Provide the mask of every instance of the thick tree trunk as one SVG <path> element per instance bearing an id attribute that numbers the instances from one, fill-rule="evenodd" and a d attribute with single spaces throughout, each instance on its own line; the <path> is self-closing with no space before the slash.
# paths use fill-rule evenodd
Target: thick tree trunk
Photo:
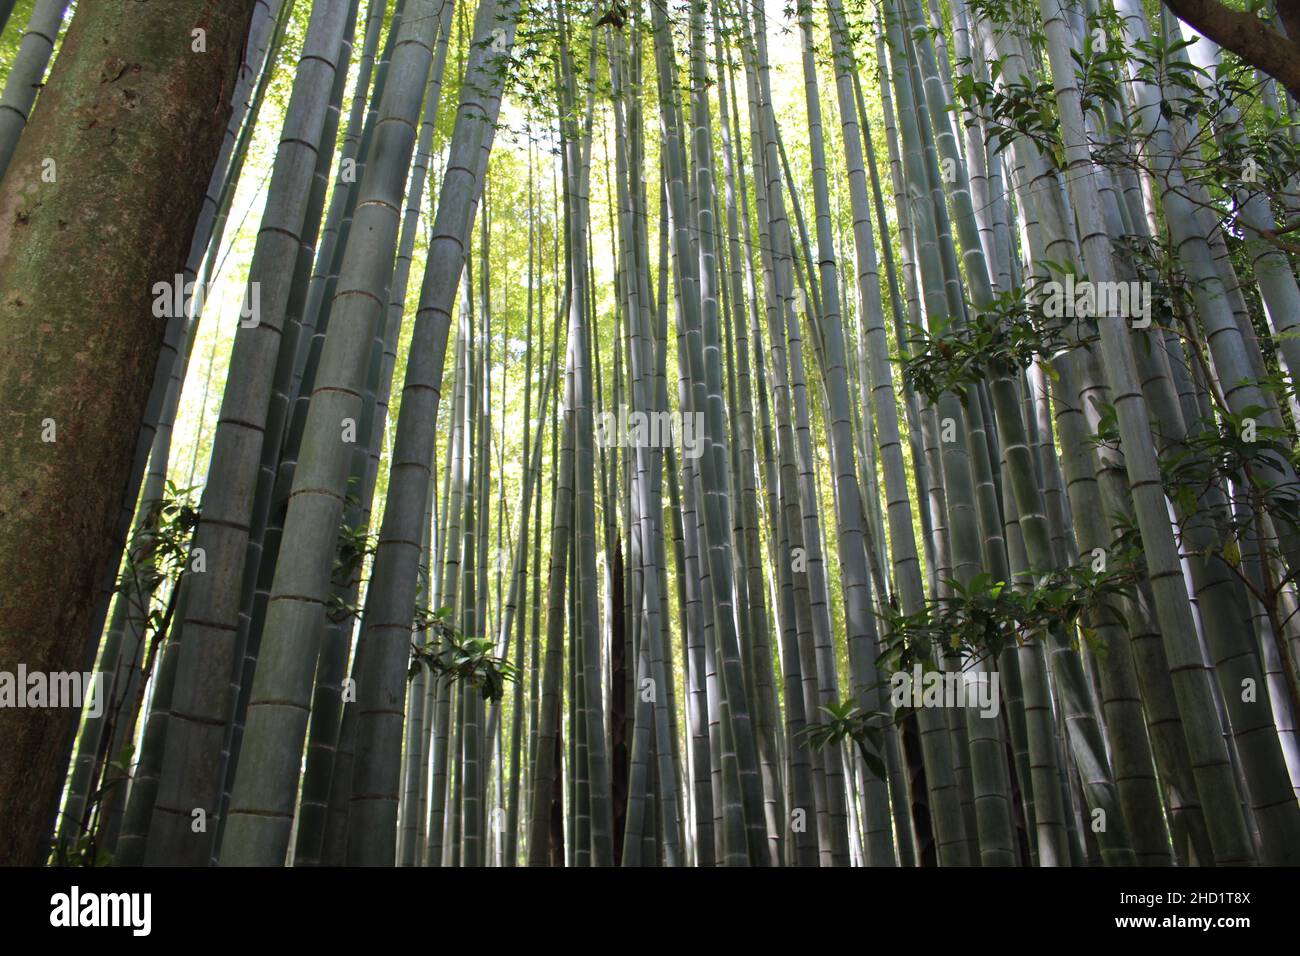
<path id="1" fill-rule="evenodd" d="M 113 546 L 112 533 L 166 321 L 153 317 L 154 286 L 180 272 L 228 118 L 232 92 L 255 0 L 186 0 L 148 5 L 118 1 L 82 6 L 0 188 L 0 342 L 0 391 L 4 408 L 0 445 L 0 578 L 7 583 L 0 598 L 0 667 L 45 671 L 78 671 L 93 654 L 84 639 L 98 568 Z M 78 718 L 75 708 L 57 713 L 9 708 L 0 713 L 0 802 L 7 818 L 0 839 L 0 863 L 41 863 L 61 784 L 61 760 Z"/>
<path id="2" fill-rule="evenodd" d="M 1253 13 L 1233 9 L 1215 0 L 1164 0 L 1165 5 L 1179 18 L 1207 37 L 1282 83 L 1293 96 L 1300 98 L 1300 45 L 1272 27 Z M 1278 2 L 1279 14 L 1286 10 L 1286 5 Z M 1284 18 L 1292 18 L 1296 15 L 1287 10 Z"/>

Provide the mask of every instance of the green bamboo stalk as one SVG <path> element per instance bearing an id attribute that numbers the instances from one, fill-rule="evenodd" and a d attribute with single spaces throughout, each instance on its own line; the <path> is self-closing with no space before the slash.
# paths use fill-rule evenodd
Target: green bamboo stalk
<path id="1" fill-rule="evenodd" d="M 0 97 L 0 180 L 4 177 L 32 109 L 53 53 L 66 11 L 70 4 L 69 0 L 36 0 L 16 55 L 8 73 L 3 93 Z"/>
<path id="2" fill-rule="evenodd" d="M 1195 631 L 1182 583 L 1175 542 L 1157 477 L 1158 468 L 1147 424 L 1146 406 L 1138 389 L 1132 349 L 1126 331 L 1115 321 L 1099 321 L 1106 377 L 1113 394 L 1151 585 L 1157 599 L 1157 611 L 1197 781 L 1216 860 L 1245 862 L 1254 858 L 1235 796 L 1227 756 L 1210 699 L 1210 680 L 1194 641 Z M 1081 244 L 1088 275 L 1095 281 L 1113 280 L 1115 272 L 1096 194 L 1089 185 L 1092 163 L 1082 139 L 1082 114 L 1070 71 L 1053 77 L 1070 177 L 1068 181 L 1083 240 Z"/>
<path id="3" fill-rule="evenodd" d="M 367 241 L 350 238 L 339 278 L 338 303 L 323 350 L 284 527 L 284 535 L 264 627 L 276 640 L 260 652 L 224 843 L 223 863 L 268 865 L 282 861 L 287 848 L 298 765 L 306 730 L 307 705 L 319 647 L 318 625 L 322 621 L 350 454 L 346 430 L 360 417 L 360 391 L 364 384 L 364 344 L 372 339 L 396 244 L 402 190 L 415 139 L 415 127 L 432 57 L 432 42 L 438 25 L 431 0 L 412 0 L 393 53 L 392 80 L 385 90 L 375 134 L 377 162 L 366 165 L 353 232 Z"/>
<path id="4" fill-rule="evenodd" d="M 187 612 L 177 636 L 180 647 L 167 739 L 146 858 L 148 863 L 207 863 L 216 829 L 205 824 L 219 812 L 222 772 L 221 749 L 229 716 L 228 676 L 235 665 L 239 586 L 253 501 L 248 491 L 261 458 L 261 441 L 280 341 L 283 337 L 287 303 L 328 106 L 350 10 L 345 4 L 328 11 L 316 10 L 306 40 L 269 189 L 270 198 L 251 265 L 246 303 L 257 303 L 258 311 L 238 331 L 231 363 L 232 377 L 225 391 L 195 543 L 209 557 L 210 567 L 201 575 L 192 576 Z M 196 811 L 201 811 L 204 825 L 195 829 Z"/>

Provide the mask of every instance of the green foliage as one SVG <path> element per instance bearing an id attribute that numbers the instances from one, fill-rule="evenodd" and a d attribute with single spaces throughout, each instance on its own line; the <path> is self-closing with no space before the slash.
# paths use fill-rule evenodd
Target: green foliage
<path id="1" fill-rule="evenodd" d="M 988 379 L 989 374 L 1005 375 L 1016 369 L 1028 367 L 1036 358 L 1047 359 L 1067 346 L 1063 321 L 1046 317 L 1041 310 L 1030 306 L 1022 288 L 1015 288 L 999 294 L 988 309 L 974 314 L 974 318 L 957 330 L 952 318 L 931 320 L 931 330 L 914 325 L 913 356 L 902 361 L 904 380 L 911 389 L 933 401 L 947 391 L 964 398 L 968 388 Z M 1050 377 L 1055 375 L 1049 362 L 1042 365 Z"/>
<path id="2" fill-rule="evenodd" d="M 1093 114 L 1103 129 L 1108 119 L 1102 104 L 1117 105 L 1123 103 L 1124 95 L 1120 81 L 1127 58 L 1123 44 L 1118 40 L 1119 34 L 1118 18 L 1113 10 L 1089 14 L 1082 49 L 1071 49 L 1070 54 L 1076 65 L 1081 99 L 1081 108 L 1085 115 Z"/>
<path id="3" fill-rule="evenodd" d="M 173 578 L 185 564 L 191 538 L 199 520 L 199 511 L 192 501 L 190 488 L 178 489 L 173 481 L 167 480 L 161 497 L 147 506 L 133 536 L 131 552 L 139 557 L 139 565 L 134 572 L 136 582 L 156 585 L 166 578 Z"/>
<path id="4" fill-rule="evenodd" d="M 327 606 L 327 613 L 332 621 L 341 624 L 350 619 L 360 619 L 363 609 L 355 603 L 347 601 L 345 595 L 351 590 L 349 586 L 361 579 L 365 563 L 376 554 L 378 544 L 377 536 L 369 534 L 366 525 L 350 525 L 346 524 L 341 525 L 338 533 L 333 573 L 333 579 L 336 585 L 331 591 Z M 361 509 L 360 499 L 355 492 L 357 481 L 355 477 L 349 478 L 349 485 L 354 489 L 345 496 L 346 513 L 358 513 Z"/>
<path id="5" fill-rule="evenodd" d="M 1050 628 L 1067 633 L 1078 624 L 1085 639 L 1095 637 L 1089 628 L 1080 624 L 1085 612 L 1105 607 L 1116 597 L 1129 593 L 1139 578 L 1136 555 L 1128 543 L 1119 543 L 1110 550 L 1100 571 L 1091 563 L 1083 563 L 1038 576 L 1030 587 L 1015 588 L 982 572 L 965 584 L 950 580 L 953 593 L 949 599 L 931 599 L 922 610 L 909 615 L 889 607 L 884 610 L 889 635 L 877 664 L 885 671 L 909 670 L 917 662 L 937 667 L 936 649 L 946 656 L 994 661 L 1005 648 L 1023 645 Z"/>
<path id="6" fill-rule="evenodd" d="M 821 750 L 850 739 L 855 745 L 868 770 L 881 781 L 887 779 L 887 769 L 883 759 L 883 726 L 889 721 L 889 715 L 879 711 L 866 711 L 849 699 L 837 704 L 832 704 L 821 708 L 828 718 L 819 723 L 811 724 L 801 731 L 811 745 Z"/>
<path id="7" fill-rule="evenodd" d="M 483 699 L 500 701 L 503 697 L 506 683 L 517 679 L 517 668 L 507 660 L 495 656 L 495 646 L 491 639 L 465 636 L 451 621 L 451 608 L 443 607 L 431 612 L 423 610 L 417 612 L 412 630 L 432 635 L 432 639 L 422 644 L 412 643 L 412 658 L 408 676 L 414 678 L 423 667 L 436 676 L 442 676 L 480 690 Z"/>
<path id="8" fill-rule="evenodd" d="M 49 865 L 64 867 L 104 867 L 114 865 L 114 855 L 98 844 L 99 823 L 104 799 L 113 788 L 124 787 L 129 778 L 134 746 L 129 741 L 119 755 L 106 763 L 103 776 L 104 783 L 91 794 L 87 804 L 84 820 L 73 820 L 74 826 L 81 832 L 73 839 L 62 838 L 52 842 Z"/>
<path id="9" fill-rule="evenodd" d="M 1213 486 L 1227 487 L 1229 482 L 1239 488 L 1249 487 L 1270 513 L 1293 527 L 1300 526 L 1300 487 L 1294 482 L 1272 482 L 1265 476 L 1276 473 L 1276 463 L 1289 459 L 1293 466 L 1300 462 L 1300 454 L 1292 450 L 1290 436 L 1285 428 L 1264 424 L 1271 412 L 1262 406 L 1249 406 L 1239 411 L 1223 410 L 1218 421 L 1203 421 L 1201 428 L 1193 430 L 1182 447 L 1161 458 L 1161 477 L 1167 494 L 1184 515 L 1196 513 L 1200 497 Z M 1231 508 L 1225 506 L 1217 517 L 1223 523 L 1240 531 L 1243 519 L 1235 517 Z"/>
<path id="10" fill-rule="evenodd" d="M 334 573 L 337 579 L 346 581 L 359 574 L 366 559 L 374 555 L 377 549 L 377 537 L 368 533 L 364 525 L 351 526 L 345 524 L 339 528 L 338 541 L 334 567 Z"/>
<path id="11" fill-rule="evenodd" d="M 1050 82 L 1019 80 L 1000 84 L 975 79 L 973 73 L 965 72 L 954 79 L 954 92 L 966 110 L 973 114 L 984 117 L 992 147 L 1000 152 L 1022 133 L 1035 141 L 1045 153 L 1056 158 L 1058 167 L 1063 166 L 1054 93 Z M 989 64 L 995 81 L 1001 65 L 999 60 Z M 973 125 L 974 118 L 967 120 L 967 125 Z"/>
<path id="12" fill-rule="evenodd" d="M 144 619 L 147 632 L 159 634 L 166 630 L 168 610 L 153 600 L 165 585 L 174 586 L 183 572 L 189 556 L 191 539 L 199 521 L 200 513 L 191 500 L 191 488 L 179 489 L 168 479 L 162 496 L 149 504 L 142 514 L 130 541 L 127 561 L 116 587 Z"/>
<path id="13" fill-rule="evenodd" d="M 1195 41 L 1179 39 L 1168 42 L 1162 36 L 1154 35 L 1146 40 L 1136 40 L 1131 48 L 1123 53 L 1133 65 L 1136 77 L 1146 82 L 1163 86 L 1167 95 L 1160 100 L 1161 115 L 1168 119 L 1178 116 L 1191 120 L 1203 115 L 1205 95 L 1202 91 L 1199 77 L 1206 76 L 1205 72 L 1186 60 L 1183 51 Z"/>

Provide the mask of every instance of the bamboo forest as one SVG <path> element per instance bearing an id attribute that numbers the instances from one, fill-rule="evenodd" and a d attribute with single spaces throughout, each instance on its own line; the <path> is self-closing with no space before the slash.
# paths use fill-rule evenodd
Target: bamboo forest
<path id="1" fill-rule="evenodd" d="M 1277 0 L 0 0 L 0 864 L 24 867 L 1223 867 L 1300 865 L 1300 3 Z"/>

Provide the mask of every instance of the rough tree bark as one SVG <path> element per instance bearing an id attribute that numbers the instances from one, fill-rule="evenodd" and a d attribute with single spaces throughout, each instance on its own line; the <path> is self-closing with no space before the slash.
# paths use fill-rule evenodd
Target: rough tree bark
<path id="1" fill-rule="evenodd" d="M 174 0 L 168 4 L 112 1 L 81 5 L 0 190 L 0 530 L 0 670 L 81 671 L 92 656 L 84 638 L 99 566 L 114 559 L 112 534 L 166 322 L 153 316 L 154 286 L 180 272 L 229 115 L 231 96 L 255 0 Z M 6 821 L 0 832 L 0 864 L 41 864 L 62 784 L 62 757 L 77 723 L 77 708 L 0 710 L 0 802 Z"/>
<path id="2" fill-rule="evenodd" d="M 1283 84 L 1293 97 L 1300 98 L 1300 44 L 1295 40 L 1296 27 L 1300 25 L 1300 6 L 1293 0 L 1279 0 L 1276 4 L 1280 18 L 1292 36 L 1288 37 L 1252 13 L 1232 9 L 1214 0 L 1164 0 L 1165 5 L 1178 17 L 1202 34 Z"/>

